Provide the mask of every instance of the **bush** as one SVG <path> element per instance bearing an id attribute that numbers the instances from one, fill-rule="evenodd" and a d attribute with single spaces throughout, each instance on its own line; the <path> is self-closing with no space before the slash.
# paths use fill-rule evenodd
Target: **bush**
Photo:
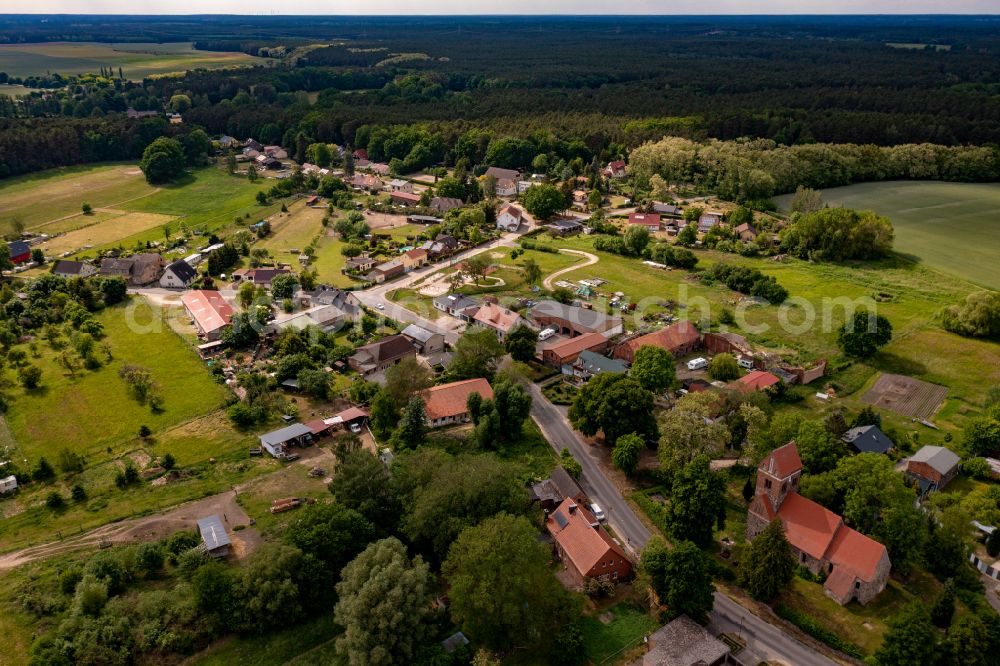
<path id="1" fill-rule="evenodd" d="M 87 494 L 84 488 L 81 484 L 75 484 L 71 490 L 71 495 L 72 499 L 76 502 L 84 502 L 87 498 Z"/>
<path id="2" fill-rule="evenodd" d="M 53 490 L 46 497 L 45 503 L 47 507 L 53 510 L 57 510 L 62 509 L 65 505 L 65 501 L 61 494 L 57 491 Z"/>
<path id="3" fill-rule="evenodd" d="M 60 577 L 60 588 L 63 593 L 67 595 L 70 595 L 74 593 L 77 585 L 84 575 L 81 569 L 77 567 L 73 567 L 63 571 Z"/>
<path id="4" fill-rule="evenodd" d="M 863 654 L 858 647 L 846 641 L 821 625 L 812 617 L 789 607 L 784 604 L 779 604 L 775 609 L 775 613 L 780 617 L 790 622 L 809 635 L 837 650 L 857 659 L 863 659 Z"/>

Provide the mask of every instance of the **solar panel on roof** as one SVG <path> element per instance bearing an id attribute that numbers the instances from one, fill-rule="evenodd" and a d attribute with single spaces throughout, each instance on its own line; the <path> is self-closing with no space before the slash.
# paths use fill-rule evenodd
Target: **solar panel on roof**
<path id="1" fill-rule="evenodd" d="M 560 528 L 564 528 L 568 525 L 568 521 L 566 517 L 560 512 L 556 512 L 554 515 L 554 519 Z"/>

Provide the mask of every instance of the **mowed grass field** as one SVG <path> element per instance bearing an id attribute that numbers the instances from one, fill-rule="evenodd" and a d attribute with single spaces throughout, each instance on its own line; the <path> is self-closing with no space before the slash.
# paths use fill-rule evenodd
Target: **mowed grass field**
<path id="1" fill-rule="evenodd" d="M 102 67 L 121 68 L 126 78 L 137 81 L 149 76 L 178 73 L 197 68 L 214 69 L 260 65 L 268 63 L 268 59 L 259 58 L 238 52 L 195 51 L 191 43 L 132 43 L 110 44 L 86 42 L 52 42 L 34 44 L 0 45 L 0 70 L 14 76 L 43 75 L 48 72 L 66 75 L 71 74 L 98 73 Z"/>
<path id="2" fill-rule="evenodd" d="M 897 181 L 880 183 L 866 183 L 822 190 L 823 201 L 829 205 L 874 211 L 889 218 L 895 226 L 895 250 L 929 266 L 992 289 L 1000 289 L 1000 208 L 1000 184 L 953 183 L 930 181 Z M 790 204 L 790 195 L 778 199 L 780 206 L 785 207 Z"/>

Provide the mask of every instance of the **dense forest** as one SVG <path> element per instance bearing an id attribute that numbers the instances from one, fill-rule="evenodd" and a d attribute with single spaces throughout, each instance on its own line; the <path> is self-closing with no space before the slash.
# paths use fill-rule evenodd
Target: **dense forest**
<path id="1" fill-rule="evenodd" d="M 128 82 L 115 75 L 69 78 L 66 88 L 0 102 L 0 176 L 85 160 L 101 151 L 50 152 L 53 136 L 75 134 L 85 146 L 91 133 L 107 134 L 113 146 L 102 151 L 117 158 L 138 156 L 143 147 L 119 145 L 123 109 L 162 109 L 177 94 L 192 100 L 184 119 L 210 132 L 287 142 L 303 132 L 311 141 L 358 145 L 357 128 L 420 124 L 441 141 L 434 158 L 445 161 L 460 138 L 471 131 L 536 141 L 540 133 L 586 146 L 584 159 L 601 158 L 670 135 L 694 140 L 760 138 L 786 146 L 821 143 L 887 146 L 924 143 L 951 146 L 1000 144 L 1000 19 L 993 17 L 921 17 L 419 18 L 400 18 L 266 17 L 71 17 L 0 17 L 0 41 L 195 41 L 197 48 L 236 50 L 285 58 L 279 66 L 232 71 L 196 71 L 180 77 Z M 993 179 L 978 172 L 960 179 Z"/>

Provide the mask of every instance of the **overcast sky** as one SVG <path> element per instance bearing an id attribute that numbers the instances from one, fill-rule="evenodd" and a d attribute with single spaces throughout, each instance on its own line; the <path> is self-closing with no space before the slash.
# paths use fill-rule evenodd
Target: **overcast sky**
<path id="1" fill-rule="evenodd" d="M 271 0 L 143 0 L 139 3 L 120 0 L 33 0 L 6 7 L 0 2 L 0 13 L 161 14 L 320 14 L 324 15 L 431 14 L 774 14 L 858 14 L 971 13 L 991 14 L 1000 12 L 1000 0 L 718 0 L 708 3 L 703 0 L 630 0 L 626 3 L 604 0 L 370 0 L 366 3 L 355 0 L 288 0 L 282 3 Z"/>

